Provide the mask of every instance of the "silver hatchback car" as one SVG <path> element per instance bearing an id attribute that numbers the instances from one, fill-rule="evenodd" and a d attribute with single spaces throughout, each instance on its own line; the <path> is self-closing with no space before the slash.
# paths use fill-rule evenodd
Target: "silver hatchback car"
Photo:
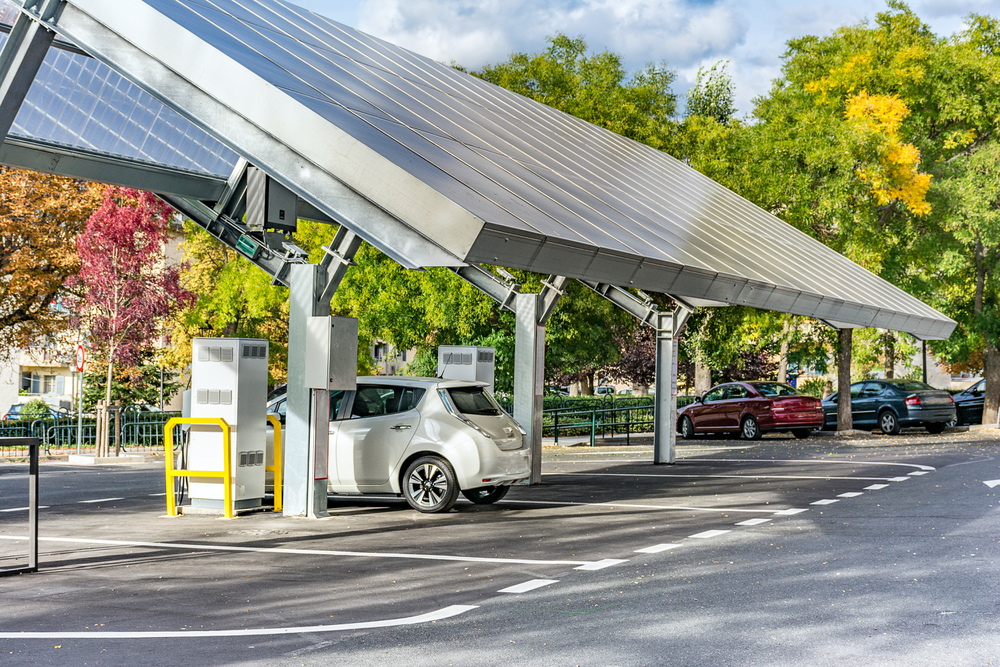
<path id="1" fill-rule="evenodd" d="M 483 383 L 427 378 L 371 376 L 357 378 L 357 390 L 331 392 L 329 439 L 329 492 L 355 494 L 399 494 L 419 512 L 446 512 L 454 505 L 460 492 L 475 504 L 491 504 L 504 497 L 512 484 L 530 477 L 529 455 L 522 428 L 495 402 Z M 286 401 L 284 393 L 270 399 L 267 412 L 278 416 L 284 424 Z M 270 435 L 268 441 L 268 463 L 273 459 Z"/>

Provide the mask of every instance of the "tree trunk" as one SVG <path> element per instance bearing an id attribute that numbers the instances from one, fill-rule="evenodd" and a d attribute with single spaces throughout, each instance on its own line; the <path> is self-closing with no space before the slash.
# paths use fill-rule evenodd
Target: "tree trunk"
<path id="1" fill-rule="evenodd" d="M 111 405 L 112 387 L 113 363 L 109 358 L 107 374 L 106 395 L 106 404 Z"/>
<path id="2" fill-rule="evenodd" d="M 588 396 L 594 396 L 594 385 L 593 387 L 594 377 L 593 373 L 589 373 L 582 378 L 580 383 L 581 389 L 581 395 Z"/>
<path id="3" fill-rule="evenodd" d="M 789 336 L 791 320 L 791 314 L 786 313 L 784 317 L 779 356 L 779 365 L 777 379 L 777 383 L 784 384 L 787 382 L 788 353 L 789 347 Z"/>
<path id="4" fill-rule="evenodd" d="M 695 394 L 700 396 L 712 388 L 711 369 L 701 359 L 696 358 L 694 363 L 695 367 L 695 375 L 694 386 Z"/>
<path id="5" fill-rule="evenodd" d="M 983 424 L 995 425 L 997 421 L 997 412 L 1000 405 L 1000 370 L 1000 349 L 988 341 L 985 346 L 984 357 L 984 374 L 986 390 L 984 395 Z"/>
<path id="6" fill-rule="evenodd" d="M 894 379 L 895 355 L 895 334 L 891 331 L 886 331 L 882 338 L 884 358 L 884 377 L 887 379 Z"/>
<path id="7" fill-rule="evenodd" d="M 838 334 L 838 350 L 837 357 L 838 379 L 838 410 L 837 431 L 851 430 L 853 426 L 851 403 L 851 364 L 853 333 L 853 329 L 839 329 Z"/>

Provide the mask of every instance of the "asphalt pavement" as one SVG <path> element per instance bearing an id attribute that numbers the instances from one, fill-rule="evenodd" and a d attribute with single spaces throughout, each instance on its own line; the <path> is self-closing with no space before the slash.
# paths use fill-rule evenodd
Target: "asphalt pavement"
<path id="1" fill-rule="evenodd" d="M 679 444 L 676 465 L 652 465 L 649 444 L 546 448 L 542 486 L 516 488 L 495 507 L 461 502 L 449 514 L 419 515 L 399 499 L 330 496 L 330 518 L 311 520 L 260 511 L 229 521 L 209 516 L 165 517 L 163 462 L 90 468 L 45 461 L 40 474 L 40 572 L 0 579 L 0 665 L 734 665 L 844 665 L 1000 665 L 998 626 L 998 502 L 1000 433 L 990 430 L 932 436 L 916 430 L 901 435 L 798 439 L 773 434 L 760 441 L 698 440 Z M 26 548 L 26 465 L 0 463 L 0 568 L 18 565 Z"/>

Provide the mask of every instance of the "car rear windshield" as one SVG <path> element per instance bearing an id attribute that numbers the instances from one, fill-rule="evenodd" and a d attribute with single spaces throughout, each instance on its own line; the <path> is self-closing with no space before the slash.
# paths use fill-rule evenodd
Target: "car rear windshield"
<path id="1" fill-rule="evenodd" d="M 448 389 L 449 396 L 457 409 L 463 414 L 471 416 L 498 416 L 501 412 L 482 387 L 461 387 Z"/>
<path id="2" fill-rule="evenodd" d="M 752 385 L 761 395 L 766 397 L 781 396 L 801 396 L 803 394 L 790 386 L 777 383 L 752 383 Z"/>
<path id="3" fill-rule="evenodd" d="M 927 384 L 919 381 L 907 380 L 903 380 L 899 381 L 891 381 L 887 383 L 901 391 L 910 392 L 931 390 L 935 389 Z"/>

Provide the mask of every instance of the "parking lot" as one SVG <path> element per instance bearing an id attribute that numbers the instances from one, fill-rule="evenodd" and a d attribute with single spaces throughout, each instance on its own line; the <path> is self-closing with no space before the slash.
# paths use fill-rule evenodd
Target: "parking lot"
<path id="1" fill-rule="evenodd" d="M 84 468 L 45 462 L 41 472 L 40 573 L 0 579 L 0 664 L 127 664 L 161 664 L 166 650 L 173 664 L 331 664 L 389 664 L 398 650 L 430 642 L 459 650 L 419 652 L 413 664 L 544 664 L 545 647 L 567 644 L 562 628 L 610 613 L 634 619 L 659 610 L 704 617 L 703 599 L 745 606 L 746 586 L 731 590 L 709 578 L 747 567 L 740 576 L 753 578 L 783 559 L 781 540 L 809 538 L 828 562 L 841 558 L 823 534 L 852 523 L 851 547 L 891 547 L 875 519 L 891 526 L 930 525 L 941 517 L 942 469 L 948 467 L 981 496 L 991 491 L 982 481 L 998 478 L 995 430 L 929 436 L 921 432 L 853 438 L 767 436 L 763 441 L 701 440 L 679 445 L 676 465 L 653 466 L 648 445 L 546 448 L 541 487 L 517 487 L 496 506 L 477 506 L 462 500 L 448 514 L 419 514 L 400 500 L 330 496 L 329 519 L 289 519 L 270 512 L 249 513 L 231 522 L 206 515 L 164 518 L 163 459 L 133 466 Z M 0 567 L 14 566 L 26 548 L 24 465 L 0 463 Z M 661 664 L 648 654 L 626 659 L 635 641 L 608 637 L 605 646 L 623 642 L 622 651 L 571 664 Z M 477 643 L 457 644 L 469 632 L 483 633 L 494 652 L 469 662 Z M 975 520 L 995 523 L 996 499 Z M 905 508 L 906 518 L 885 514 L 894 502 Z M 537 635 L 534 658 L 521 642 Z M 695 631 L 676 626 L 662 639 Z M 354 662 L 346 656 L 363 646 L 367 651 Z M 753 567 L 748 550 L 765 559 Z M 690 587 L 696 575 L 708 589 Z M 533 602 L 544 601 L 541 615 Z"/>

